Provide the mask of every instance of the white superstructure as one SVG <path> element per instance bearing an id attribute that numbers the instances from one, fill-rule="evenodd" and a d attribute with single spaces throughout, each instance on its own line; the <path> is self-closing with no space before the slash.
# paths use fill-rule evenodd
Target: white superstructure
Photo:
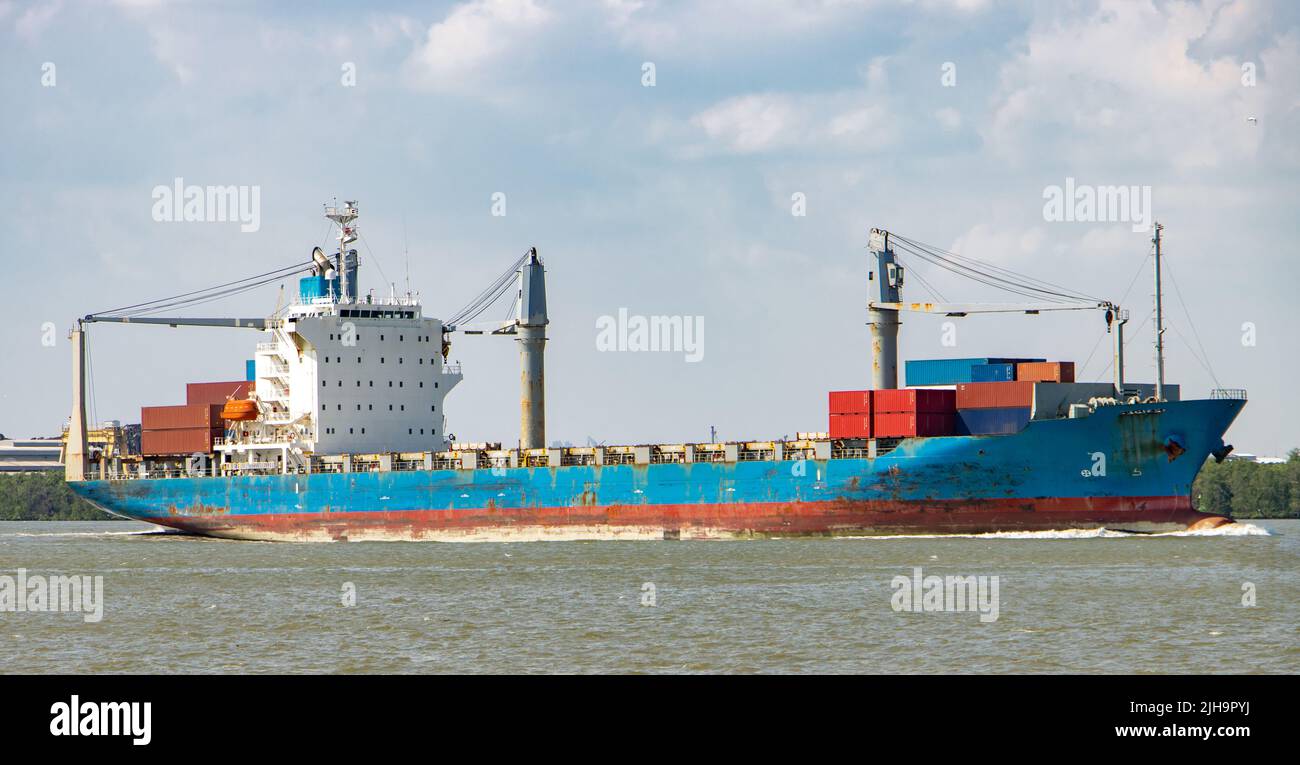
<path id="1" fill-rule="evenodd" d="M 274 465 L 288 471 L 307 463 L 309 455 L 442 451 L 448 445 L 443 404 L 447 393 L 463 379 L 459 366 L 447 365 L 442 321 L 423 316 L 418 296 L 359 297 L 357 286 L 357 253 L 347 245 L 356 240 L 356 202 L 347 202 L 345 208 L 327 208 L 327 216 L 338 224 L 339 252 L 331 259 L 317 249 L 313 256 L 318 268 L 302 281 L 298 301 L 273 317 L 255 351 L 255 401 L 258 411 L 257 419 L 229 423 L 230 431 L 215 447 L 228 467 L 263 471 Z"/>

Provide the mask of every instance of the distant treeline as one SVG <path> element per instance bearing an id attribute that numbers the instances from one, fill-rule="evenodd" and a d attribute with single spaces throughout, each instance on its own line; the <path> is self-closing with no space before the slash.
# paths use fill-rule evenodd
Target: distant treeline
<path id="1" fill-rule="evenodd" d="M 118 518 L 94 508 L 76 495 L 65 483 L 63 471 L 48 471 L 35 473 L 5 474 L 0 475 L 0 520 L 113 520 Z"/>
<path id="2" fill-rule="evenodd" d="M 1262 464 L 1241 460 L 1227 460 L 1219 465 L 1209 460 L 1193 486 L 1193 501 L 1202 512 L 1227 515 L 1239 518 L 1300 518 L 1300 448 L 1290 451 L 1288 463 Z M 66 484 L 62 472 L 49 472 L 0 475 L 0 520 L 114 520 L 118 518 L 98 510 L 76 496 Z"/>
<path id="3" fill-rule="evenodd" d="M 1222 463 L 1208 462 L 1194 484 L 1193 499 L 1199 510 L 1209 513 L 1230 515 L 1237 518 L 1300 518 L 1300 449 L 1292 449 L 1287 462 L 1276 464 L 1263 464 L 1240 460 L 1228 460 Z"/>

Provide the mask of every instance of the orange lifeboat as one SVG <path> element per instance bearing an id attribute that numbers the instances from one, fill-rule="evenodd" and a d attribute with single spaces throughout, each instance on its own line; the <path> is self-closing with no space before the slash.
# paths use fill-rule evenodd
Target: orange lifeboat
<path id="1" fill-rule="evenodd" d="M 239 400 L 231 399 L 226 401 L 221 412 L 221 419 L 231 421 L 249 421 L 257 419 L 259 415 L 259 411 L 255 402 L 251 400 Z"/>

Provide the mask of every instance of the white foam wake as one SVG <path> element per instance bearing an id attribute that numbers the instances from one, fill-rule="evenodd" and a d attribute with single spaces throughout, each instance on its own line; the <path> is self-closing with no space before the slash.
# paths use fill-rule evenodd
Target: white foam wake
<path id="1" fill-rule="evenodd" d="M 0 533 L 0 537 L 28 537 L 32 538 L 47 537 L 97 537 L 128 536 L 150 534 L 155 534 L 167 531 L 161 527 L 129 531 L 76 532 L 24 532 Z"/>
<path id="2" fill-rule="evenodd" d="M 1155 533 L 1137 533 L 1113 530 L 1104 528 L 990 532 L 975 534 L 879 535 L 860 535 L 837 537 L 843 539 L 900 540 L 933 539 L 1039 539 L 1048 540 L 1179 537 L 1254 536 L 1272 536 L 1267 529 L 1247 523 L 1238 522 L 1211 529 L 1191 531 L 1187 530 Z"/>

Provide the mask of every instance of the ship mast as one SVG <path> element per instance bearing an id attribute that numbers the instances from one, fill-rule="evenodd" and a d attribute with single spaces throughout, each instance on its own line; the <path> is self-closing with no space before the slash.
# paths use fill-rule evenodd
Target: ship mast
<path id="1" fill-rule="evenodd" d="M 326 209 L 326 217 L 336 223 L 339 227 L 339 248 L 337 266 L 340 291 L 339 302 L 348 302 L 349 289 L 347 245 L 357 240 L 356 227 L 350 224 L 358 217 L 357 201 L 346 201 L 342 208 L 330 207 Z"/>
<path id="2" fill-rule="evenodd" d="M 1154 249 L 1154 327 L 1155 341 L 1154 345 L 1156 378 L 1155 387 L 1155 399 L 1164 401 L 1164 360 L 1163 337 L 1164 332 L 1162 308 L 1161 259 L 1161 234 L 1163 227 L 1160 223 L 1155 222 L 1153 239 Z"/>

